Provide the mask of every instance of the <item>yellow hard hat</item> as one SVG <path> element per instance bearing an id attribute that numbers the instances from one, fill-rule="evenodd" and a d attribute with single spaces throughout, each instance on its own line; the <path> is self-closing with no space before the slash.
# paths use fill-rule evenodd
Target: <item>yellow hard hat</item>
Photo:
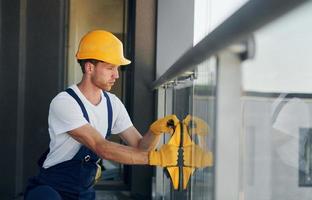
<path id="1" fill-rule="evenodd" d="M 94 59 L 106 62 L 111 64 L 118 65 L 127 65 L 131 63 L 131 61 L 125 58 L 123 54 L 123 45 L 121 41 L 115 36 L 111 33 L 103 30 L 96 30 L 88 33 L 81 39 L 78 50 L 76 56 L 77 60 L 90 59 Z"/>

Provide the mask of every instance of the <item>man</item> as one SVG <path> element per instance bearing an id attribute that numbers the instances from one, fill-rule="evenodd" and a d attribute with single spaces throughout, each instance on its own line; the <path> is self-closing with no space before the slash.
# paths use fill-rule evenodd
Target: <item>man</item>
<path id="1" fill-rule="evenodd" d="M 131 62 L 123 56 L 123 47 L 121 42 L 111 33 L 101 30 L 88 32 L 81 40 L 76 57 L 81 66 L 83 74 L 82 80 L 65 91 L 58 94 L 51 102 L 48 119 L 49 125 L 50 142 L 48 154 L 44 155 L 41 159 L 39 175 L 30 179 L 25 195 L 26 200 L 35 199 L 95 199 L 95 193 L 92 186 L 95 178 L 98 174 L 98 160 L 102 158 L 125 164 L 137 164 L 167 166 L 177 165 L 178 147 L 171 145 L 163 145 L 159 151 L 153 151 L 163 132 L 173 132 L 172 128 L 179 122 L 175 115 L 171 115 L 157 121 L 152 124 L 149 131 L 142 137 L 133 125 L 124 106 L 116 96 L 108 92 L 119 77 L 117 68 L 122 65 L 126 65 Z M 105 140 L 107 134 L 118 134 L 127 146 Z M 172 126 L 167 126 L 169 121 Z"/>

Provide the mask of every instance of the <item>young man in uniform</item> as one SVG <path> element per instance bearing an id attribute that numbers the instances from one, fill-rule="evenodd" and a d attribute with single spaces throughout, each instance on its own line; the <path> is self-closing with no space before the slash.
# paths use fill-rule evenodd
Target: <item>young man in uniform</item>
<path id="1" fill-rule="evenodd" d="M 58 94 L 51 102 L 48 119 L 50 139 L 49 151 L 41 157 L 39 175 L 30 179 L 24 198 L 28 200 L 37 199 L 95 199 L 95 193 L 93 189 L 94 180 L 98 172 L 98 159 L 104 159 L 126 164 L 135 164 L 168 166 L 177 165 L 178 147 L 164 144 L 158 152 L 154 150 L 162 133 L 173 131 L 171 127 L 179 122 L 175 115 L 171 115 L 156 121 L 150 126 L 150 130 L 142 137 L 133 125 L 123 104 L 116 96 L 108 92 L 119 77 L 118 66 L 126 65 L 131 62 L 123 56 L 123 45 L 112 33 L 101 30 L 97 30 L 87 33 L 81 40 L 76 57 L 81 66 L 83 74 L 82 80 L 77 84 Z M 118 134 L 128 146 L 108 141 L 106 137 L 111 134 Z M 168 120 L 172 125 L 168 126 Z"/>

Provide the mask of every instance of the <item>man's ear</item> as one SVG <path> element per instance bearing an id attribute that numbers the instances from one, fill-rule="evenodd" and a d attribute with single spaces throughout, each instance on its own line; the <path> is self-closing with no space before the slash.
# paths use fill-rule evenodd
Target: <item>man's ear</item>
<path id="1" fill-rule="evenodd" d="M 94 68 L 94 64 L 93 64 L 90 62 L 86 62 L 84 68 L 85 66 L 85 72 L 88 73 L 92 72 L 93 68 Z"/>

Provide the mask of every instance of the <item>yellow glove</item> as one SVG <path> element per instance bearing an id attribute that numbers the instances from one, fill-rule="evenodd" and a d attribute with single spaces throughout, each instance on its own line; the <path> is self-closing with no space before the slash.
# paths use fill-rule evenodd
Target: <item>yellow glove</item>
<path id="1" fill-rule="evenodd" d="M 207 123 L 202 119 L 201 118 L 189 115 L 187 115 L 183 121 L 185 125 L 189 128 L 190 133 L 199 134 L 197 135 L 203 136 L 207 135 L 209 130 L 209 127 Z"/>
<path id="2" fill-rule="evenodd" d="M 158 151 L 150 151 L 149 154 L 149 165 L 155 165 L 164 167 L 169 166 L 175 166 L 177 165 L 178 155 L 178 147 L 177 147 L 173 145 L 164 144 Z"/>
<path id="3" fill-rule="evenodd" d="M 163 118 L 159 119 L 158 120 L 151 124 L 150 129 L 151 132 L 156 135 L 159 135 L 163 133 L 168 133 L 172 134 L 174 130 L 173 128 L 179 123 L 179 119 L 175 116 L 177 115 L 169 115 Z"/>
<path id="4" fill-rule="evenodd" d="M 183 148 L 184 153 L 183 156 L 184 162 L 184 166 L 200 168 L 201 167 L 205 167 L 212 166 L 213 161 L 213 157 L 211 152 L 207 152 L 202 149 L 202 148 L 195 144 L 188 146 Z"/>

